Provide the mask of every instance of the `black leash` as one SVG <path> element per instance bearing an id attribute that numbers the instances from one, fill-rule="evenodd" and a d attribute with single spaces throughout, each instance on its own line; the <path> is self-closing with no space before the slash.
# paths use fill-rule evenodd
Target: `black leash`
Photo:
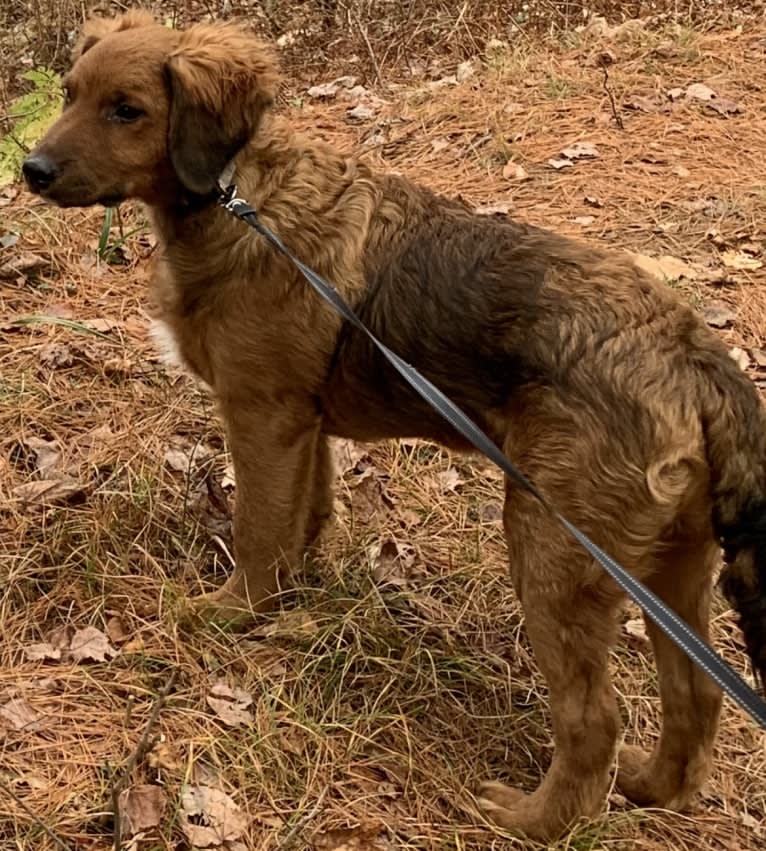
<path id="1" fill-rule="evenodd" d="M 766 704 L 732 667 L 727 663 L 680 618 L 651 591 L 597 546 L 582 532 L 558 512 L 523 473 L 519 471 L 487 435 L 460 409 L 434 385 L 383 343 L 366 327 L 333 286 L 292 254 L 278 237 L 261 223 L 254 208 L 236 195 L 236 187 L 231 185 L 223 189 L 219 204 L 230 213 L 256 230 L 280 253 L 292 262 L 320 296 L 354 327 L 366 336 L 417 393 L 479 451 L 488 457 L 510 478 L 539 501 L 596 560 L 628 595 L 662 631 L 666 633 L 696 664 L 712 678 L 729 697 L 752 717 L 762 728 L 766 729 Z"/>

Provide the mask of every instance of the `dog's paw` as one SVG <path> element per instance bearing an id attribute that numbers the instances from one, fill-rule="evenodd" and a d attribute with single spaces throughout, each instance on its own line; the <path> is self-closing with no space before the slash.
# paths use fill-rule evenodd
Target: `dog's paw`
<path id="1" fill-rule="evenodd" d="M 551 841 L 561 835 L 567 826 L 546 810 L 545 803 L 539 793 L 527 794 L 496 781 L 486 781 L 479 786 L 477 797 L 477 803 L 484 813 L 500 827 L 510 832 L 522 834 L 529 838 L 544 841 Z"/>
<path id="2" fill-rule="evenodd" d="M 217 591 L 197 596 L 186 601 L 179 615 L 180 622 L 187 626 L 198 625 L 206 623 L 214 623 L 220 626 L 241 626 L 252 620 L 255 610 L 248 602 L 234 595 L 222 588 Z"/>
<path id="3" fill-rule="evenodd" d="M 687 808 L 707 776 L 709 768 L 701 758 L 695 761 L 659 761 L 651 756 L 638 746 L 623 744 L 618 757 L 617 789 L 629 800 L 638 806 L 655 807 L 676 811 L 681 811 Z"/>
<path id="4" fill-rule="evenodd" d="M 479 786 L 478 793 L 478 801 L 483 810 L 490 814 L 494 811 L 511 809 L 526 797 L 525 793 L 519 790 L 496 781 L 486 781 Z"/>
<path id="5" fill-rule="evenodd" d="M 618 789 L 628 800 L 639 806 L 648 806 L 657 804 L 653 781 L 650 760 L 650 755 L 641 747 L 633 745 L 623 745 L 620 749 L 618 757 L 618 768 L 616 784 Z"/>

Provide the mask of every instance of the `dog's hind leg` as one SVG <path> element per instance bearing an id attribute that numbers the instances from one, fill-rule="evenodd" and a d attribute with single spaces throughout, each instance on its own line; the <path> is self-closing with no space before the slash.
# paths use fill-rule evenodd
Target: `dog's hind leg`
<path id="1" fill-rule="evenodd" d="M 722 694 L 716 684 L 649 620 L 644 619 L 651 639 L 658 669 L 663 718 L 660 739 L 650 756 L 635 746 L 624 746 L 619 755 L 618 787 L 629 799 L 638 804 L 678 810 L 684 808 L 706 780 L 710 770 Z M 712 536 L 712 529 L 699 531 L 699 536 L 679 542 L 660 556 L 660 569 L 647 580 L 651 588 L 669 605 L 704 639 L 708 640 L 709 611 L 714 570 L 719 558 L 719 548 Z"/>
<path id="2" fill-rule="evenodd" d="M 494 781 L 481 785 L 478 803 L 501 827 L 543 840 L 553 839 L 581 817 L 595 816 L 605 803 L 620 725 L 618 710 L 608 671 L 608 652 L 616 637 L 616 609 L 622 596 L 593 563 L 539 505 L 525 495 L 508 494 L 504 522 L 509 543 L 512 575 L 524 609 L 526 627 L 536 660 L 548 683 L 555 742 L 553 760 L 541 785 L 529 795 Z"/>

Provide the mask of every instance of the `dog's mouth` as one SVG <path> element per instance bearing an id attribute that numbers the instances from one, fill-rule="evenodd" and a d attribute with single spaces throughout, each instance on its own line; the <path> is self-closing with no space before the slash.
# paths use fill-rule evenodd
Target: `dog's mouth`
<path id="1" fill-rule="evenodd" d="M 64 192 L 54 186 L 52 188 L 35 191 L 44 200 L 61 208 L 85 208 L 93 206 L 114 207 L 122 203 L 126 200 L 124 195 L 117 193 L 109 193 L 99 196 L 93 196 L 83 192 Z"/>
<path id="2" fill-rule="evenodd" d="M 102 196 L 94 203 L 106 207 L 114 207 L 124 202 L 127 199 L 122 195 L 114 193 Z"/>
<path id="3" fill-rule="evenodd" d="M 78 207 L 83 208 L 98 205 L 106 207 L 113 207 L 124 201 L 126 196 L 123 192 L 110 191 L 102 192 L 85 175 L 78 173 L 80 169 L 72 168 L 71 158 L 58 159 L 47 153 L 38 151 L 30 154 L 24 162 L 23 172 L 29 190 L 47 201 L 60 207 Z"/>

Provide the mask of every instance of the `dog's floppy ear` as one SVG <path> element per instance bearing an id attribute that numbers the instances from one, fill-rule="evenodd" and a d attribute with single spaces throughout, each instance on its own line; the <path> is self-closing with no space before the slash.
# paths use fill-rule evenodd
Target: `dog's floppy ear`
<path id="1" fill-rule="evenodd" d="M 99 41 L 107 35 L 117 32 L 138 27 L 149 26 L 155 23 L 153 16 L 145 10 L 135 9 L 113 18 L 107 18 L 93 17 L 86 21 L 79 37 L 72 51 L 72 62 L 74 62 L 90 49 Z"/>
<path id="2" fill-rule="evenodd" d="M 181 35 L 179 44 L 168 59 L 167 68 L 171 92 L 169 147 L 171 162 L 182 184 L 193 193 L 203 195 L 212 191 L 219 176 L 228 162 L 255 133 L 264 110 L 273 102 L 279 82 L 275 59 L 270 51 L 261 41 L 232 25 L 200 25 L 192 27 Z"/>

